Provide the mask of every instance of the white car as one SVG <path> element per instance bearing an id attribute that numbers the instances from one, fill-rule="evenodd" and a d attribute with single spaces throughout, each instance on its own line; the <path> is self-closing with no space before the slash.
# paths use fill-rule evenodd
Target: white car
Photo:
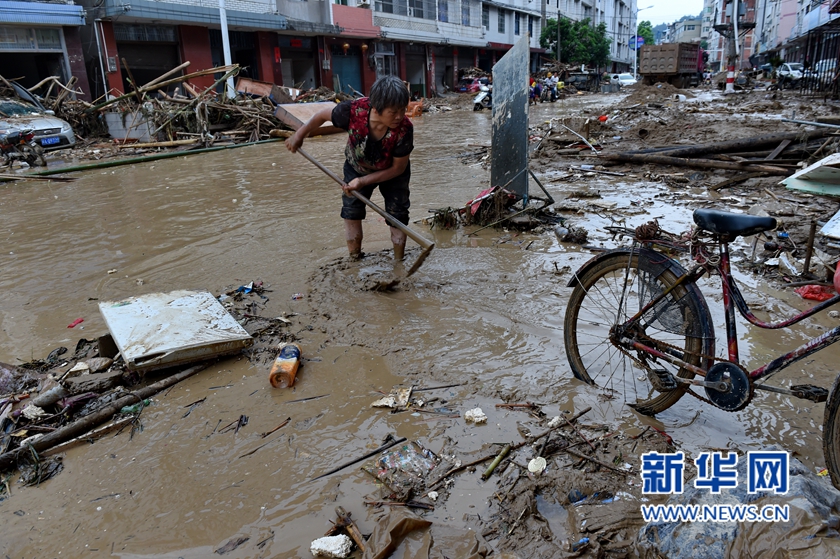
<path id="1" fill-rule="evenodd" d="M 633 76 L 632 74 L 626 73 L 622 73 L 618 74 L 612 74 L 610 81 L 611 84 L 617 84 L 621 86 L 628 86 L 636 84 L 637 80 Z"/>
<path id="2" fill-rule="evenodd" d="M 31 129 L 36 133 L 34 138 L 45 150 L 49 150 L 73 147 L 76 141 L 71 125 L 62 119 L 55 116 L 52 112 L 19 99 L 4 98 L 0 100 L 0 131 Z"/>
<path id="3" fill-rule="evenodd" d="M 784 63 L 778 68 L 777 73 L 780 78 L 788 78 L 792 80 L 798 80 L 803 77 L 804 67 L 802 63 Z"/>

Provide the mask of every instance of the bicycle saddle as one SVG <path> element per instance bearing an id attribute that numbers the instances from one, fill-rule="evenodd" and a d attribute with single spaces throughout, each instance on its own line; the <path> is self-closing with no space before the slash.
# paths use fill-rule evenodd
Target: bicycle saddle
<path id="1" fill-rule="evenodd" d="M 733 238 L 740 236 L 747 236 L 774 229 L 777 225 L 776 219 L 771 217 L 764 217 L 741 214 L 735 214 L 717 210 L 707 209 L 699 209 L 694 211 L 693 218 L 696 225 L 702 229 L 721 235 L 727 235 Z"/>

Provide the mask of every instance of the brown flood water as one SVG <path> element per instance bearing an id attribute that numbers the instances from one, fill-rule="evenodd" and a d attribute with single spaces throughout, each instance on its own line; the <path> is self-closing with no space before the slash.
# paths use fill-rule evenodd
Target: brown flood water
<path id="1" fill-rule="evenodd" d="M 144 430 L 130 439 L 127 432 L 67 452 L 64 472 L 37 488 L 12 484 L 12 497 L 0 503 L 0 552 L 11 557 L 207 557 L 234 537 L 250 538 L 226 557 L 308 557 L 310 541 L 325 534 L 337 504 L 352 512 L 364 533 L 370 532 L 378 516 L 362 504 L 375 485 L 356 466 L 312 483 L 309 479 L 377 447 L 388 433 L 419 440 L 434 451 L 471 452 L 490 442 L 521 440 L 515 425 L 525 416 L 493 407 L 502 400 L 542 402 L 547 414 L 593 406 L 588 419 L 634 431 L 648 423 L 668 432 L 689 453 L 704 449 L 746 450 L 774 443 L 794 452 L 810 469 L 822 468 L 821 435 L 823 406 L 760 393 L 745 411 L 729 414 L 687 397 L 655 419 L 641 418 L 619 402 L 603 402 L 597 390 L 573 379 L 565 358 L 562 335 L 569 274 L 555 275 L 555 266 L 578 268 L 592 253 L 559 243 L 551 232 L 535 235 L 486 230 L 475 236 L 414 226 L 438 244 L 419 272 L 394 293 L 375 293 L 354 288 L 357 277 L 379 270 L 376 257 L 357 265 L 336 265 L 345 252 L 338 187 L 313 166 L 278 143 L 86 173 L 70 184 L 28 183 L 0 185 L 0 290 L 0 362 L 44 358 L 51 349 L 106 332 L 96 301 L 185 288 L 213 291 L 262 279 L 272 288 L 263 316 L 297 313 L 291 326 L 307 359 L 293 391 L 271 389 L 267 369 L 242 358 L 229 359 L 159 395 L 142 416 Z M 478 166 L 464 166 L 456 156 L 473 144 L 489 145 L 489 114 L 462 111 L 416 118 L 416 149 L 412 157 L 412 218 L 427 216 L 427 209 L 461 205 L 487 186 L 489 173 Z M 704 189 L 673 190 L 661 184 L 596 177 L 575 183 L 554 182 L 548 172 L 544 181 L 557 201 L 573 190 L 595 189 L 635 226 L 654 216 L 671 232 L 687 229 L 692 208 L 709 199 Z M 486 426 L 468 426 L 460 419 L 431 419 L 369 408 L 371 402 L 400 382 L 426 386 L 460 383 L 464 386 L 429 392 L 461 412 L 479 405 L 491 418 Z M 750 330 L 740 321 L 742 353 L 749 369 L 821 332 L 830 320 L 823 315 L 790 332 Z M 468 472 L 458 478 L 445 505 L 428 515 L 431 521 L 459 524 L 486 511 L 495 486 Z M 840 350 L 831 347 L 777 375 L 775 384 L 829 384 L 834 378 Z M 746 297 L 777 313 L 804 307 L 797 297 L 740 274 Z M 305 148 L 329 168 L 341 171 L 344 136 L 309 139 Z M 573 224 L 589 228 L 591 244 L 612 244 L 600 228 L 609 223 L 607 210 L 570 216 Z M 365 225 L 365 251 L 372 253 L 389 247 L 388 227 L 371 211 Z M 534 123 L 582 107 L 569 102 L 535 108 Z M 709 300 L 718 329 L 723 326 L 717 283 L 707 283 Z M 238 432 L 213 433 L 244 413 L 250 422 Z M 291 423 L 265 439 L 259 436 L 288 418 Z M 206 401 L 185 417 L 186 406 L 206 396 Z M 66 326 L 79 317 L 85 322 L 70 331 Z M 288 401 L 322 395 L 327 397 L 298 403 Z"/>

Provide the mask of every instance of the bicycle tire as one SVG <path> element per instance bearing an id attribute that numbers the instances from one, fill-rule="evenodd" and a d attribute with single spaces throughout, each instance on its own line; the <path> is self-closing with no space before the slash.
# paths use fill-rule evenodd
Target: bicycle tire
<path id="1" fill-rule="evenodd" d="M 695 377 L 692 371 L 632 350 L 628 353 L 638 358 L 633 360 L 612 341 L 610 334 L 617 324 L 624 323 L 657 294 L 674 285 L 685 270 L 673 259 L 649 249 L 618 249 L 604 253 L 587 263 L 575 276 L 570 285 L 574 287 L 567 307 L 564 324 L 564 340 L 567 356 L 574 376 L 580 380 L 606 389 L 623 397 L 625 402 L 641 414 L 654 415 L 668 409 L 681 398 L 687 389 L 685 385 L 669 391 L 657 392 L 647 377 L 647 369 L 655 367 L 667 370 L 674 376 L 689 379 Z M 649 322 L 635 333 L 680 348 L 683 360 L 693 365 L 707 367 L 712 364 L 708 356 L 714 355 L 714 332 L 710 314 L 704 298 L 695 284 L 686 284 L 678 287 L 665 299 L 648 311 L 644 319 Z M 651 365 L 642 366 L 644 362 L 655 362 Z"/>
<path id="2" fill-rule="evenodd" d="M 823 451 L 827 469 L 829 473 L 831 481 L 835 488 L 840 489 L 840 417 L 837 416 L 840 411 L 840 376 L 839 374 L 834 383 L 832 388 L 824 410 L 823 432 Z"/>

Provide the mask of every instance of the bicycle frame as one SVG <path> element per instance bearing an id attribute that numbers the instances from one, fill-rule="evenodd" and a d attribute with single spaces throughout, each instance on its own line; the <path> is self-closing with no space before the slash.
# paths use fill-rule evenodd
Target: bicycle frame
<path id="1" fill-rule="evenodd" d="M 766 329 L 774 329 L 783 328 L 794 324 L 840 302 L 840 294 L 792 317 L 775 323 L 769 323 L 759 320 L 750 310 L 731 273 L 728 243 L 720 242 L 719 247 L 720 260 L 714 268 L 721 277 L 726 326 L 728 353 L 728 360 L 740 366 L 735 313 L 736 308 L 745 319 L 755 326 Z M 794 363 L 840 340 L 840 325 L 823 334 L 813 338 L 797 348 L 748 373 L 752 381 L 767 378 Z M 684 284 L 696 282 L 707 270 L 703 265 L 698 264 L 678 279 L 671 287 L 652 299 L 637 313 L 623 324 L 625 328 L 639 321 L 641 317 L 678 287 Z M 706 369 L 692 365 L 673 355 L 633 340 L 630 345 L 635 349 L 658 357 L 678 366 L 683 367 L 702 377 L 706 377 Z M 663 254 L 663 258 L 671 258 Z"/>

